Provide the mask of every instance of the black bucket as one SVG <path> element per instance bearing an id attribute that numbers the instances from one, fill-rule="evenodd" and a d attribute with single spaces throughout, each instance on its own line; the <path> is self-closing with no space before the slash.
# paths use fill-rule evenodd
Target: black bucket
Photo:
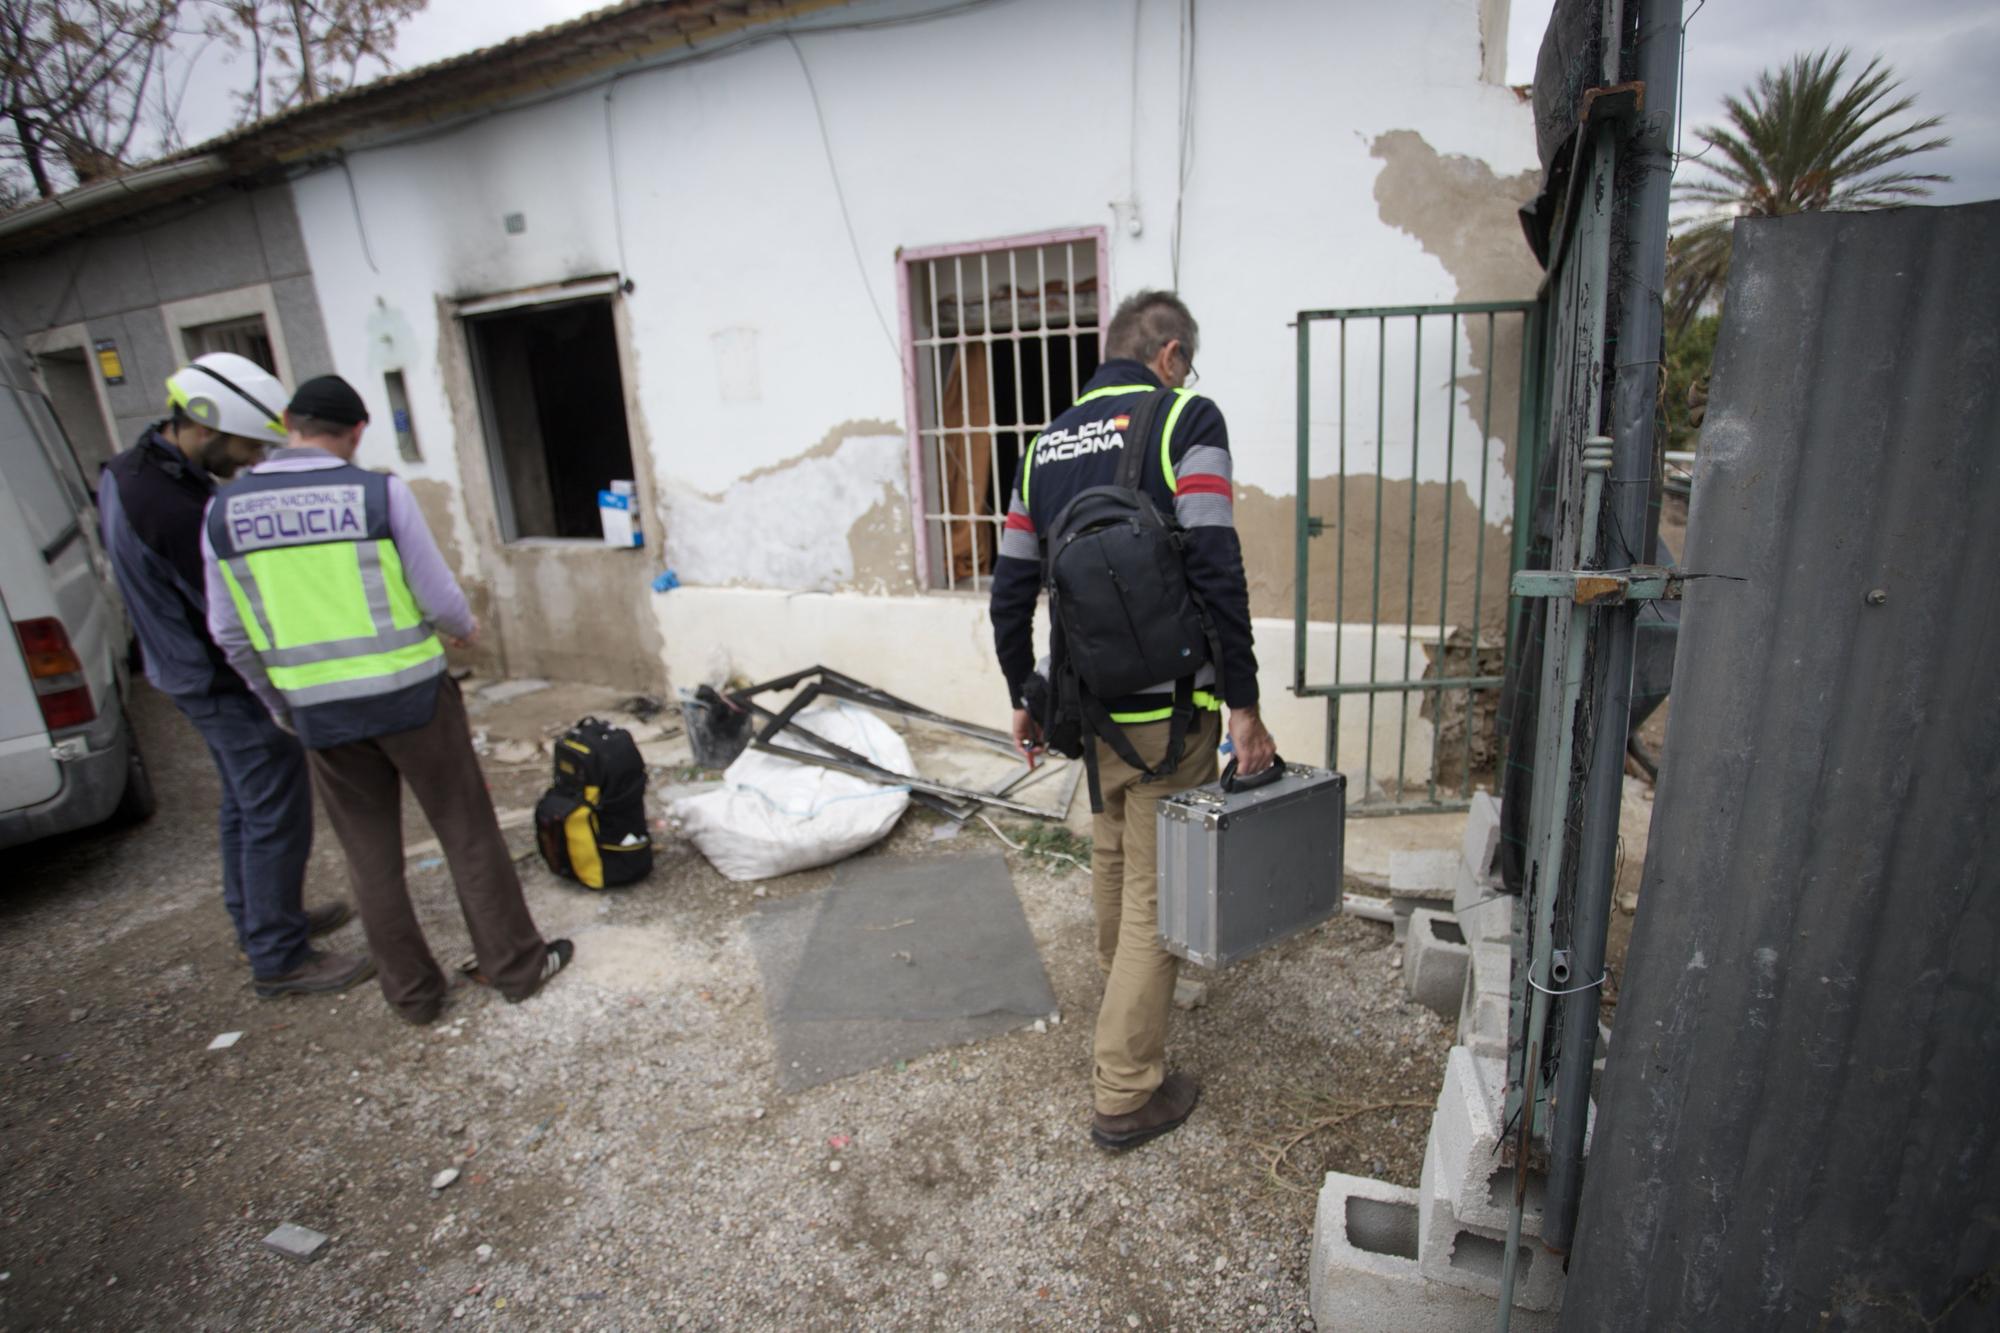
<path id="1" fill-rule="evenodd" d="M 717 770 L 726 768 L 746 747 L 750 738 L 752 715 L 723 697 L 709 686 L 704 685 L 682 699 L 682 718 L 694 764 L 699 768 Z"/>

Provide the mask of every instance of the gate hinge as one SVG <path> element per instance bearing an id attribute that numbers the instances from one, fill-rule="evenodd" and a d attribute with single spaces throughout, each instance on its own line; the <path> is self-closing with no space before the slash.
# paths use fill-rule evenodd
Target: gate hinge
<path id="1" fill-rule="evenodd" d="M 1309 516 L 1306 520 L 1306 534 L 1310 539 L 1322 536 L 1325 530 L 1325 522 L 1323 518 Z"/>
<path id="2" fill-rule="evenodd" d="M 1681 600 L 1685 574 L 1682 570 L 1653 566 L 1635 566 L 1624 572 L 1520 570 L 1512 576 L 1511 591 L 1515 596 L 1569 599 L 1580 605 L 1599 606 L 1624 604 L 1629 601 Z"/>

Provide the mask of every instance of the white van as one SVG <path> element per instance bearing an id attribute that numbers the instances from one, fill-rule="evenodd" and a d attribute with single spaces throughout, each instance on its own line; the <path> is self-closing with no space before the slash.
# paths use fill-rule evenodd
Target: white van
<path id="1" fill-rule="evenodd" d="M 10 347 L 0 352 L 0 572 L 0 620 L 5 620 L 5 643 L 0 643 L 0 849 L 114 819 L 131 822 L 151 815 L 155 799 L 125 711 L 130 631 L 97 535 L 97 515 L 71 452 L 45 399 L 30 387 L 25 368 Z"/>

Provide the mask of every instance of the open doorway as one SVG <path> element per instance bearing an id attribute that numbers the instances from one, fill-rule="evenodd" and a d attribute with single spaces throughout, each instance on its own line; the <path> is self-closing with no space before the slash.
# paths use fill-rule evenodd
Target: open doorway
<path id="1" fill-rule="evenodd" d="M 594 296 L 466 316 L 466 324 L 488 441 L 503 540 L 601 538 L 598 493 L 615 481 L 634 479 L 617 338 L 610 297 Z"/>
<path id="2" fill-rule="evenodd" d="M 118 445 L 106 425 L 97 392 L 96 369 L 92 357 L 83 346 L 42 351 L 34 359 L 53 412 L 67 440 L 81 478 L 94 495 L 99 470 L 118 452 Z"/>

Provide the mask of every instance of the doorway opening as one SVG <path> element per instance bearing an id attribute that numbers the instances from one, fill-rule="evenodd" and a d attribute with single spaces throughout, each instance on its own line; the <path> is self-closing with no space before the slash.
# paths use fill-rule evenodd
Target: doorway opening
<path id="1" fill-rule="evenodd" d="M 95 361 L 84 347 L 76 347 L 40 352 L 35 359 L 52 410 L 64 434 L 82 479 L 94 495 L 99 471 L 119 450 L 106 426 L 97 395 Z"/>

